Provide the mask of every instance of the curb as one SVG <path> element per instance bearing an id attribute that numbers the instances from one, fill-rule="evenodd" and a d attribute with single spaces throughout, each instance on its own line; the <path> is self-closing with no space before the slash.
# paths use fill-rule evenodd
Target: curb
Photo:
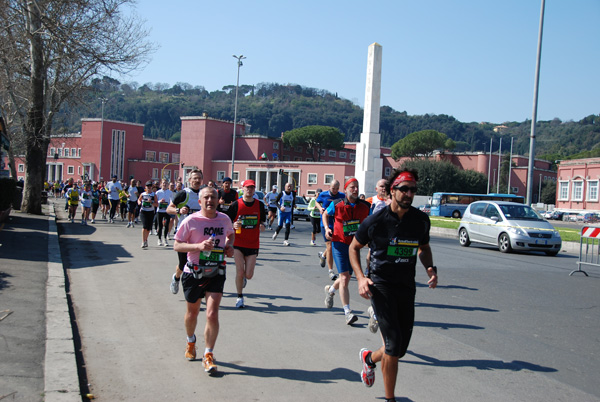
<path id="1" fill-rule="evenodd" d="M 46 348 L 44 366 L 44 402 L 81 402 L 82 398 L 80 392 L 78 373 L 74 345 L 74 340 L 65 286 L 66 280 L 59 244 L 54 205 L 50 204 L 48 214 L 49 229 L 48 234 L 48 279 L 46 289 Z"/>

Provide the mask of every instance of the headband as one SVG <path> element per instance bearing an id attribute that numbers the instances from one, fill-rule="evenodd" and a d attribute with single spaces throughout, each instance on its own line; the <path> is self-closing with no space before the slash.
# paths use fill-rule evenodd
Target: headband
<path id="1" fill-rule="evenodd" d="M 357 182 L 358 184 L 358 180 L 355 178 L 351 178 L 347 180 L 344 186 L 344 190 L 346 190 L 346 189 L 349 185 L 349 184 L 353 182 Z"/>
<path id="2" fill-rule="evenodd" d="M 397 186 L 401 183 L 407 181 L 411 181 L 416 183 L 416 179 L 412 173 L 406 171 L 399 174 L 391 186 L 392 188 Z"/>

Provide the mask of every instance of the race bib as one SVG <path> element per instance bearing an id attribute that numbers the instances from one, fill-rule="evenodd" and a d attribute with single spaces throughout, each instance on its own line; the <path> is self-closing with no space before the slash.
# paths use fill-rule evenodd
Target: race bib
<path id="1" fill-rule="evenodd" d="M 387 248 L 387 257 L 388 261 L 392 261 L 396 263 L 406 262 L 410 261 L 417 256 L 418 252 L 419 243 L 415 240 L 405 240 L 394 238 L 392 238 Z"/>
<path id="2" fill-rule="evenodd" d="M 360 224 L 359 220 L 355 219 L 355 220 L 344 221 L 343 224 L 343 228 L 344 236 L 354 236 L 358 229 Z"/>
<path id="3" fill-rule="evenodd" d="M 164 202 L 160 202 L 159 205 L 159 209 L 166 209 L 168 207 L 168 203 Z"/>
<path id="4" fill-rule="evenodd" d="M 245 216 L 240 216 L 239 219 L 241 221 L 243 230 L 244 229 L 253 229 L 257 227 L 258 223 L 258 216 L 256 215 L 243 215 Z"/>
<path id="5" fill-rule="evenodd" d="M 224 249 L 220 247 L 215 247 L 210 251 L 209 255 L 208 252 L 200 252 L 199 259 L 199 264 L 197 265 L 204 266 L 219 266 L 224 260 Z"/>
<path id="6" fill-rule="evenodd" d="M 292 204 L 292 201 L 290 200 L 284 200 L 283 203 L 283 207 L 287 208 L 291 208 Z"/>

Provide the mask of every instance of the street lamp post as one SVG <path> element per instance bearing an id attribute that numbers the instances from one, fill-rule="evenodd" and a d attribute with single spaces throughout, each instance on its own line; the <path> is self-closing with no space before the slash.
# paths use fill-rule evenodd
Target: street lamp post
<path id="1" fill-rule="evenodd" d="M 231 175 L 230 177 L 233 179 L 234 175 L 235 151 L 236 137 L 237 113 L 238 92 L 239 84 L 239 76 L 240 68 L 243 64 L 241 60 L 247 58 L 242 55 L 238 56 L 234 55 L 232 56 L 237 59 L 237 77 L 235 94 L 234 113 L 234 120 L 233 137 L 232 152 Z"/>
<path id="2" fill-rule="evenodd" d="M 104 108 L 105 102 L 108 100 L 105 98 L 100 98 L 101 102 L 102 102 L 101 113 L 101 122 L 100 143 L 100 155 L 98 169 L 98 182 L 100 182 L 101 178 L 102 157 L 103 134 L 104 114 Z"/>

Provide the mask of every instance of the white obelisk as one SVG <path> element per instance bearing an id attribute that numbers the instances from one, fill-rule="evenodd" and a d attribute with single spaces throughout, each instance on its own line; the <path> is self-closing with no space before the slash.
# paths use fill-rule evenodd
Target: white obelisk
<path id="1" fill-rule="evenodd" d="M 382 64 L 382 46 L 377 43 L 372 43 L 368 49 L 368 58 L 365 95 L 363 127 L 360 141 L 357 145 L 356 154 L 355 177 L 358 179 L 360 192 L 368 196 L 375 194 L 375 186 L 377 181 L 382 178 L 382 173 L 383 162 L 381 158 L 379 125 L 380 121 L 381 70 Z"/>

